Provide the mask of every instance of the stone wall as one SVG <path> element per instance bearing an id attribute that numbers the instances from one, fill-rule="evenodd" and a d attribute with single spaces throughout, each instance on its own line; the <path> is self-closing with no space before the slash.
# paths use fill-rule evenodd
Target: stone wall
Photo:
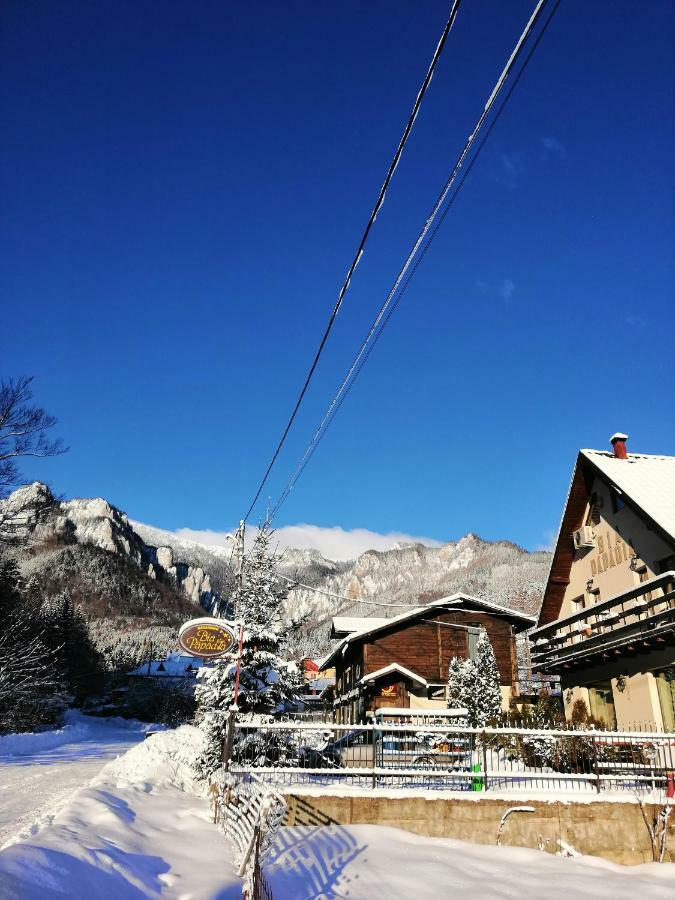
<path id="1" fill-rule="evenodd" d="M 500 844 L 542 849 L 552 854 L 569 846 L 579 853 L 601 857 L 620 864 L 633 865 L 652 861 L 650 839 L 638 805 L 634 802 L 544 802 L 516 796 L 508 800 L 480 798 L 464 799 L 441 797 L 394 797 L 376 793 L 344 796 L 330 795 L 315 796 L 298 791 L 288 792 L 289 808 L 285 825 L 365 824 L 388 825 L 426 836 L 454 838 L 480 844 L 495 844 L 501 818 L 510 807 L 526 805 L 534 807 L 535 812 L 514 812 L 506 819 Z M 665 860 L 675 863 L 675 810 L 670 815 Z M 649 804 L 645 808 L 648 818 L 657 815 L 661 807 Z"/>

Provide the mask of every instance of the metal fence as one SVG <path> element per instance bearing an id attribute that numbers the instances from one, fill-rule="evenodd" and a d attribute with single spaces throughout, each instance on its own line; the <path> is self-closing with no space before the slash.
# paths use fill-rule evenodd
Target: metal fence
<path id="1" fill-rule="evenodd" d="M 675 734 L 562 729 L 550 730 L 511 727 L 477 728 L 420 722 L 391 724 L 385 723 L 352 725 L 285 721 L 261 725 L 235 724 L 230 758 L 226 763 L 231 773 L 252 774 L 272 785 L 349 785 L 366 788 L 393 787 L 477 791 L 631 792 L 650 796 L 655 802 L 675 795 Z"/>

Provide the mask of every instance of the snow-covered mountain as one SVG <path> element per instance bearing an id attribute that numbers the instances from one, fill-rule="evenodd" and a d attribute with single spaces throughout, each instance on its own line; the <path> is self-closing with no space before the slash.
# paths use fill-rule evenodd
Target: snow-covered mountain
<path id="1" fill-rule="evenodd" d="M 385 551 L 369 550 L 351 562 L 328 560 L 315 549 L 287 548 L 278 560 L 277 570 L 292 581 L 285 607 L 289 621 L 304 622 L 300 630 L 310 645 L 325 646 L 329 620 L 334 614 L 387 617 L 403 612 L 406 606 L 421 604 L 462 590 L 532 614 L 537 613 L 550 561 L 549 552 L 529 552 L 508 541 L 488 542 L 471 533 L 459 540 L 436 548 L 417 543 L 398 544 Z M 232 585 L 231 547 L 208 545 L 135 521 L 103 499 L 54 500 L 46 486 L 38 483 L 21 488 L 0 504 L 0 540 L 4 522 L 10 519 L 36 542 L 77 543 L 99 548 L 126 560 L 154 579 L 177 588 L 194 603 L 211 610 L 220 590 L 227 597 Z"/>
<path id="2" fill-rule="evenodd" d="M 297 579 L 324 592 L 319 593 L 301 586 L 291 589 L 287 602 L 287 612 L 293 620 L 307 619 L 302 629 L 308 647 L 315 645 L 318 651 L 326 646 L 330 619 L 334 614 L 371 617 L 391 617 L 405 611 L 406 606 L 421 604 L 461 591 L 533 614 L 538 611 L 550 561 L 548 552 L 529 552 L 508 541 L 488 542 L 472 533 L 459 540 L 435 549 L 418 543 L 398 546 L 386 551 L 368 551 L 349 564 L 342 563 L 337 571 L 326 573 L 323 578 L 310 581 L 303 579 L 299 570 Z"/>
<path id="3" fill-rule="evenodd" d="M 212 586 L 210 573 L 198 562 L 174 552 L 173 547 L 163 542 L 155 544 L 146 541 L 132 525 L 125 513 L 101 498 L 61 500 L 54 497 L 46 484 L 37 482 L 21 487 L 4 500 L 0 500 L 0 542 L 28 542 L 37 547 L 77 544 L 101 549 L 125 559 L 146 573 L 149 577 L 175 586 L 196 605 L 209 608 L 217 599 L 217 593 Z M 209 558 L 218 561 L 218 554 L 213 554 Z"/>

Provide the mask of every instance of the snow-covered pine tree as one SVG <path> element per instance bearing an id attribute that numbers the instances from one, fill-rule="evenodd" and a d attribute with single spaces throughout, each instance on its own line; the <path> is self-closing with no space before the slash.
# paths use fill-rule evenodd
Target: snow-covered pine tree
<path id="1" fill-rule="evenodd" d="M 493 649 L 486 630 L 482 629 L 478 640 L 475 660 L 464 660 L 453 656 L 449 665 L 448 692 L 448 708 L 466 708 L 468 712 L 468 724 L 472 727 L 481 727 L 498 716 L 501 710 L 501 695 L 498 669 Z"/>
<path id="2" fill-rule="evenodd" d="M 284 710 L 296 698 L 300 685 L 300 677 L 297 665 L 286 658 L 286 640 L 282 619 L 282 606 L 287 590 L 274 571 L 277 559 L 270 547 L 274 532 L 267 526 L 260 529 L 251 552 L 244 560 L 242 584 L 236 590 L 232 598 L 237 620 L 243 621 L 244 627 L 238 698 L 239 722 L 261 722 Z M 220 765 L 222 743 L 229 709 L 233 705 L 237 652 L 237 647 L 215 665 L 199 670 L 196 697 L 201 724 L 206 740 L 206 747 L 199 766 L 206 776 Z M 250 760 L 273 756 L 275 762 L 283 762 L 292 748 L 286 746 L 286 738 L 280 732 L 274 748 L 267 743 L 256 746 L 256 734 L 252 733 L 245 746 L 238 747 L 238 753 Z"/>
<path id="3" fill-rule="evenodd" d="M 499 676 L 496 659 L 487 631 L 482 628 L 477 644 L 475 667 L 475 682 L 473 708 L 474 727 L 481 727 L 498 717 L 501 711 L 501 694 Z"/>
<path id="4" fill-rule="evenodd" d="M 448 707 L 452 709 L 464 708 L 469 709 L 472 701 L 472 696 L 475 677 L 473 661 L 453 657 L 450 662 L 449 667 L 448 690 Z"/>

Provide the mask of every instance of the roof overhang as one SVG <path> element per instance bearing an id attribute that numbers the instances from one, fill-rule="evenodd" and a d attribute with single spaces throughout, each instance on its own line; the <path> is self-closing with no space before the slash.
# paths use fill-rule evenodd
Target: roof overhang
<path id="1" fill-rule="evenodd" d="M 426 687 L 429 683 L 421 676 L 397 663 L 392 663 L 374 672 L 363 676 L 358 683 L 365 684 L 376 681 L 393 673 L 397 673 L 407 678 L 415 681 Z"/>

